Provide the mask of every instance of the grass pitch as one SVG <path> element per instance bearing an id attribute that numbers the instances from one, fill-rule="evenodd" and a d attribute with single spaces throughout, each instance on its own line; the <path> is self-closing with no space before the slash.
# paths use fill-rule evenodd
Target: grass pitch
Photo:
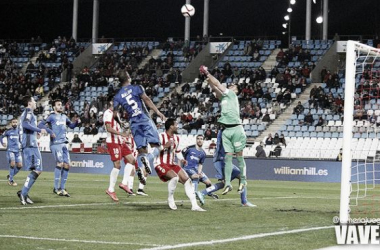
<path id="1" fill-rule="evenodd" d="M 155 176 L 150 177 L 145 190 L 150 195 L 146 197 L 136 196 L 130 198 L 119 188 L 116 192 L 121 202 L 115 204 L 105 193 L 110 176 L 104 175 L 76 174 L 70 173 L 67 188 L 72 197 L 59 197 L 53 193 L 53 172 L 43 172 L 29 194 L 35 204 L 22 207 L 15 192 L 21 189 L 28 172 L 22 171 L 14 179 L 19 185 L 15 187 L 8 186 L 5 177 L 8 171 L 0 171 L 4 181 L 0 181 L 0 249 L 160 249 L 269 249 L 273 250 L 314 249 L 336 245 L 334 228 L 286 233 L 291 230 L 333 226 L 332 218 L 339 214 L 339 202 L 340 184 L 267 181 L 248 181 L 248 200 L 257 205 L 256 208 L 240 207 L 240 196 L 236 193 L 237 183 L 233 182 L 235 190 L 224 196 L 220 195 L 220 199 L 216 200 L 206 197 L 205 212 L 192 212 L 182 184 L 178 184 L 175 196 L 178 211 L 171 211 L 167 204 L 167 184 L 162 182 Z M 139 182 L 135 180 L 134 190 Z M 201 183 L 200 190 L 205 186 Z M 238 238 L 248 236 L 244 239 Z"/>

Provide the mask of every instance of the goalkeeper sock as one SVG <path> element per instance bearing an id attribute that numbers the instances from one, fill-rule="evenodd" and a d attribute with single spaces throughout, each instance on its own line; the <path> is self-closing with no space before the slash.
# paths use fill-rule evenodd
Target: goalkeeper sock
<path id="1" fill-rule="evenodd" d="M 243 156 L 237 156 L 237 159 L 239 164 L 238 166 L 240 170 L 240 182 L 245 185 L 246 185 L 246 164 Z"/>
<path id="2" fill-rule="evenodd" d="M 233 156 L 228 154 L 225 157 L 225 166 L 224 170 L 225 184 L 227 186 L 231 186 L 231 178 L 233 166 L 232 165 L 232 160 Z"/>

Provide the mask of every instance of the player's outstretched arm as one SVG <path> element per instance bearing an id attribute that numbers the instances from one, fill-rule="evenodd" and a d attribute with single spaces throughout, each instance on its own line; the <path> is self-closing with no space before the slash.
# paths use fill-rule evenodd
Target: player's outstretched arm
<path id="1" fill-rule="evenodd" d="M 211 87 L 213 87 L 213 86 L 221 92 L 223 93 L 228 89 L 220 83 L 214 76 L 209 73 L 207 67 L 202 65 L 199 70 L 201 71 L 199 72 L 207 77 L 207 80 Z M 214 88 L 213 89 L 214 91 Z"/>
<path id="2" fill-rule="evenodd" d="M 167 120 L 166 119 L 166 118 L 158 109 L 149 97 L 144 93 L 141 96 L 141 98 L 147 106 L 153 110 L 162 120 L 163 121 Z"/>

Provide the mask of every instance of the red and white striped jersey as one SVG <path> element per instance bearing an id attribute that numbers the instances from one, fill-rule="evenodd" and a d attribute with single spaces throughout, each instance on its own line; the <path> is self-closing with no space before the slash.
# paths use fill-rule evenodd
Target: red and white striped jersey
<path id="1" fill-rule="evenodd" d="M 113 129 L 119 132 L 121 131 L 121 128 L 118 122 L 116 122 L 114 118 L 114 114 L 112 110 L 108 109 L 104 112 L 103 119 L 105 128 L 106 126 L 106 124 L 110 124 Z M 121 144 L 122 143 L 121 136 L 119 135 L 112 134 L 107 131 L 107 135 L 106 142 L 109 143 Z M 119 119 L 120 121 L 120 118 Z"/>
<path id="2" fill-rule="evenodd" d="M 124 141 L 131 150 L 134 157 L 136 158 L 138 154 L 138 153 L 135 142 L 131 133 L 127 138 L 123 137 L 122 137 Z"/>
<path id="3" fill-rule="evenodd" d="M 174 164 L 175 154 L 181 153 L 181 149 L 179 148 L 180 140 L 178 135 L 169 136 L 166 132 L 162 132 L 159 136 L 162 147 L 163 146 L 169 141 L 173 141 L 173 145 L 169 148 L 167 148 L 164 150 L 160 152 L 159 156 L 155 159 L 155 164 L 153 165 L 157 166 L 161 164 Z"/>

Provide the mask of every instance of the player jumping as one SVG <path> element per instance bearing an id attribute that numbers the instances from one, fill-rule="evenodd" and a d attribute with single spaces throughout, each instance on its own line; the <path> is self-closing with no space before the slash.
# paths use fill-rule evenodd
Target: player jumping
<path id="1" fill-rule="evenodd" d="M 231 180 L 232 170 L 232 161 L 234 154 L 236 154 L 241 175 L 238 191 L 239 193 L 243 192 L 244 188 L 247 184 L 246 179 L 246 166 L 243 154 L 243 150 L 246 145 L 246 135 L 243 127 L 240 123 L 240 111 L 238 97 L 237 98 L 238 90 L 238 86 L 234 84 L 229 87 L 228 89 L 224 86 L 213 76 L 209 73 L 207 67 L 201 65 L 200 69 L 200 73 L 206 76 L 208 82 L 215 93 L 217 98 L 221 100 L 221 116 L 218 120 L 218 123 L 222 125 L 223 129 L 222 136 L 222 140 L 223 146 L 226 152 L 225 163 L 225 187 L 222 194 L 226 194 L 232 190 Z"/>
<path id="2" fill-rule="evenodd" d="M 159 152 L 160 140 L 158 137 L 157 129 L 148 112 L 146 106 L 150 107 L 163 121 L 167 119 L 157 108 L 152 101 L 146 94 L 142 86 L 138 85 L 131 85 L 131 79 L 127 71 L 126 74 L 127 76 L 123 83 L 122 87 L 114 98 L 114 110 L 117 110 L 120 104 L 127 112 L 133 137 L 136 143 L 137 149 L 139 153 L 137 158 L 139 167 L 138 174 L 140 181 L 144 182 L 144 178 L 140 169 L 143 165 L 146 171 L 151 175 L 151 165 L 153 165 L 154 158 L 158 156 Z M 148 152 L 148 143 L 152 148 L 152 152 Z"/>
<path id="3" fill-rule="evenodd" d="M 198 198 L 204 202 L 204 196 L 209 195 L 223 188 L 225 184 L 225 178 L 224 174 L 225 168 L 225 163 L 224 161 L 226 154 L 223 147 L 222 140 L 222 133 L 223 132 L 219 131 L 217 137 L 217 146 L 214 155 L 213 159 L 214 167 L 217 172 L 216 178 L 221 181 L 197 193 Z M 241 205 L 247 207 L 255 207 L 257 206 L 251 203 L 247 200 L 247 187 L 245 186 L 243 190 L 240 194 L 241 198 Z M 231 181 L 235 179 L 240 179 L 240 169 L 233 164 L 233 168 L 231 177 Z"/>

